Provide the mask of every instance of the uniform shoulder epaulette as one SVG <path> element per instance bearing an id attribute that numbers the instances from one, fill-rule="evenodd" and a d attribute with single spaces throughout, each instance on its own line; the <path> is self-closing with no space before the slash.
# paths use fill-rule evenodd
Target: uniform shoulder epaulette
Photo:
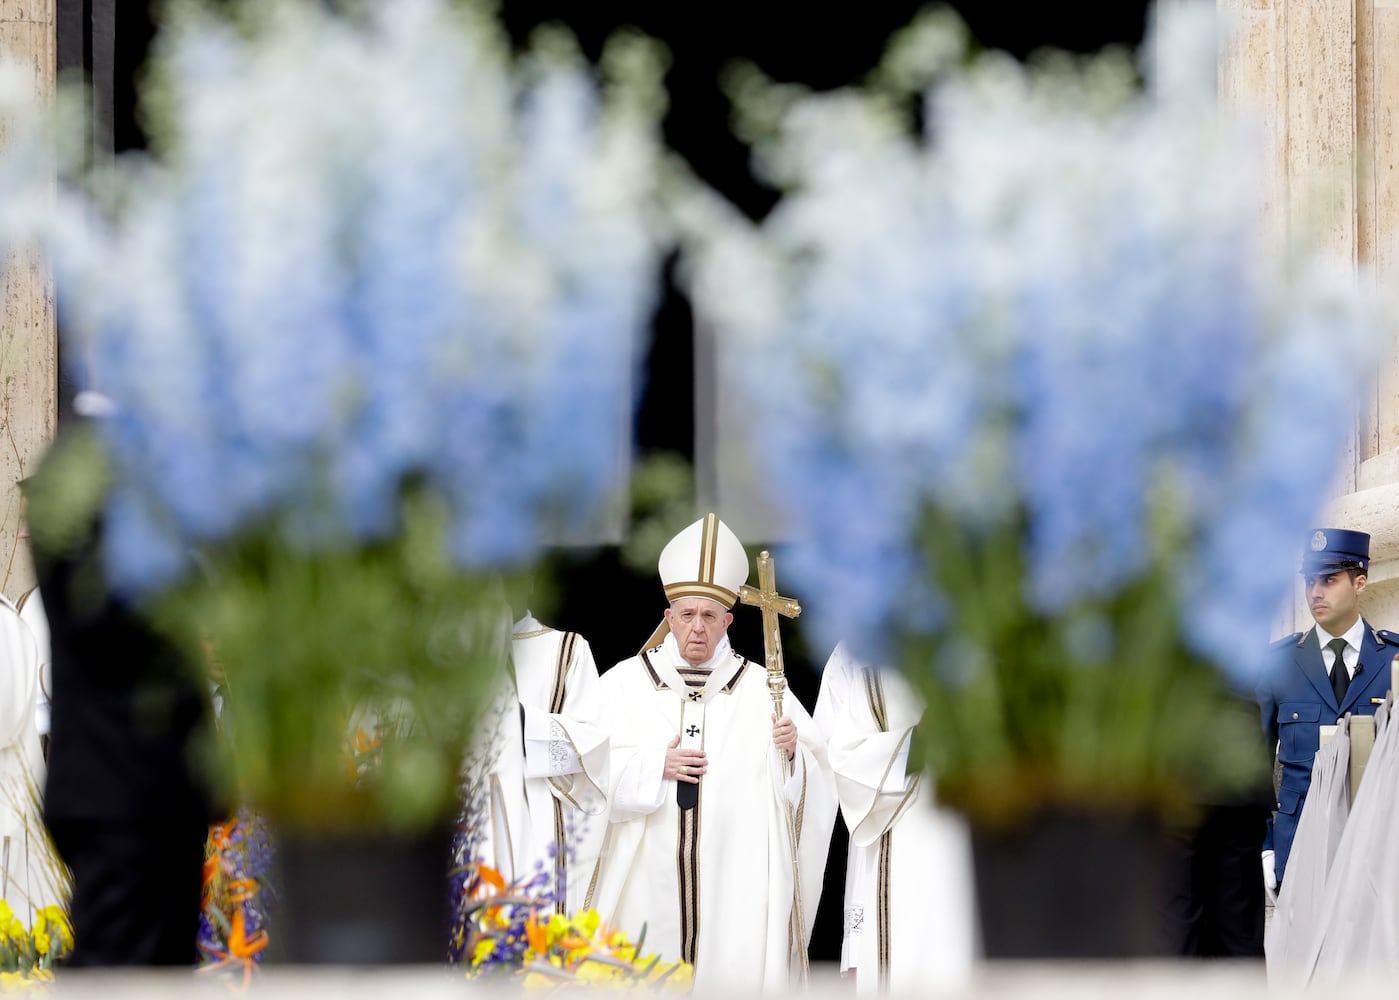
<path id="1" fill-rule="evenodd" d="M 1388 645 L 1399 646 L 1399 632 L 1385 629 L 1377 629 L 1375 632 L 1376 637 L 1383 643 Z"/>
<path id="2" fill-rule="evenodd" d="M 1289 646 L 1298 644 L 1300 639 L 1307 633 L 1299 631 L 1270 642 L 1270 649 L 1281 649 Z"/>

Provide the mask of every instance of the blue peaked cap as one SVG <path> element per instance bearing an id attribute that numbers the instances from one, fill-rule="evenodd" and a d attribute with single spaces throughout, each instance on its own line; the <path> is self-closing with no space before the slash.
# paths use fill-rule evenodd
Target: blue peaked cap
<path id="1" fill-rule="evenodd" d="M 1304 574 L 1327 570 L 1354 568 L 1368 570 L 1370 535 L 1364 532 L 1330 528 L 1317 528 L 1309 533 L 1303 552 L 1300 572 Z"/>

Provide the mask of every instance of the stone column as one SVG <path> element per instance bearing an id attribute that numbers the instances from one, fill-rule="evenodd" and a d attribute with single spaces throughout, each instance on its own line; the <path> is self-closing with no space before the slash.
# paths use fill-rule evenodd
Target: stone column
<path id="1" fill-rule="evenodd" d="M 0 327 L 0 591 L 15 600 L 34 584 L 33 568 L 21 534 L 22 506 L 19 482 L 33 471 L 34 465 L 55 432 L 57 409 L 57 345 L 54 299 L 50 279 L 33 251 L 23 251 L 0 258 L 0 303 L 4 303 Z M 38 106 L 47 106 L 55 95 L 56 37 L 55 0 L 0 0 L 0 61 L 21 67 L 32 84 L 32 99 Z"/>
<path id="2" fill-rule="evenodd" d="M 1222 26 L 1219 71 L 1221 101 L 1257 115 L 1266 136 L 1265 226 L 1277 234 L 1303 234 L 1383 287 L 1399 288 L 1399 61 L 1399 0 L 1218 0 Z M 1339 459 L 1335 496 L 1320 519 L 1330 526 L 1363 530 L 1372 534 L 1372 562 L 1364 614 L 1377 626 L 1399 629 L 1399 349 L 1399 322 L 1383 333 L 1392 345 L 1385 360 L 1366 382 L 1353 437 Z M 1307 628 L 1312 624 L 1299 590 L 1296 605 L 1282 623 L 1284 630 Z"/>

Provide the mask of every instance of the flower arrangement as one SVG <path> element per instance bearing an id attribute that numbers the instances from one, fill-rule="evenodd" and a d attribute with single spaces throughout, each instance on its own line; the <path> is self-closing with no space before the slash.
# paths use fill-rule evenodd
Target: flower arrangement
<path id="1" fill-rule="evenodd" d="M 693 967 L 683 961 L 663 962 L 660 956 L 643 952 L 644 936 L 634 942 L 624 932 L 604 927 L 596 910 L 587 909 L 569 916 L 546 912 L 554 903 L 536 892 L 544 879 L 542 874 L 509 887 L 499 873 L 484 865 L 476 864 L 466 876 L 471 886 L 461 921 L 454 930 L 452 948 L 455 960 L 465 966 L 468 979 L 490 976 L 519 980 L 525 988 L 556 988 L 561 985 L 598 986 L 613 989 L 638 988 L 688 990 L 693 984 Z"/>
<path id="2" fill-rule="evenodd" d="M 455 814 L 456 776 L 470 726 L 506 648 L 510 575 L 526 570 L 546 543 L 577 536 L 608 516 L 625 487 L 633 375 L 654 289 L 656 257 L 646 220 L 655 158 L 657 60 L 645 44 L 619 40 L 596 71 L 556 32 L 516 58 L 493 20 L 479 5 L 420 0 L 339 11 L 301 0 L 249 0 L 229 13 L 178 3 L 158 36 L 146 98 L 155 154 L 74 176 L 47 213 L 7 213 L 3 238 L 41 237 L 67 317 L 65 355 L 109 402 L 108 414 L 55 450 L 30 492 L 36 544 L 61 545 L 74 524 L 102 518 L 102 580 L 183 644 L 196 662 L 212 647 L 227 676 L 228 789 L 285 830 L 445 828 Z M 395 721 L 369 775 L 346 775 L 346 726 L 366 715 Z M 23 148 L 0 168 L 25 190 Z"/>
<path id="3" fill-rule="evenodd" d="M 1272 622 L 1287 595 L 1297 547 L 1340 459 L 1360 376 L 1379 353 L 1379 314 L 1350 269 L 1262 237 L 1254 133 L 1215 106 L 1211 10 L 1201 28 L 1195 7 L 1163 4 L 1142 80 L 1126 54 L 1044 60 L 1027 68 L 995 53 L 969 57 L 960 24 L 936 14 L 900 37 L 869 88 L 816 95 L 742 76 L 734 89 L 763 168 L 786 195 L 760 227 L 704 205 L 690 216 L 701 252 L 692 273 L 697 312 L 715 327 L 795 542 L 782 561 L 821 641 L 846 641 L 867 662 L 901 666 L 927 701 L 914 746 L 936 778 L 939 797 L 987 824 L 1010 824 L 1057 806 L 1170 811 L 1258 776 L 1257 715 L 1231 702 L 1229 690 L 1251 691 Z"/>
<path id="4" fill-rule="evenodd" d="M 55 905 L 44 906 L 35 913 L 32 927 L 27 929 L 6 901 L 0 898 L 0 993 L 52 982 L 54 967 L 71 954 L 74 944 L 72 928 L 63 909 Z"/>
<path id="5" fill-rule="evenodd" d="M 201 971 L 211 973 L 230 971 L 238 973 L 243 984 L 247 984 L 263 959 L 268 941 L 269 875 L 271 871 L 273 850 L 265 821 L 245 808 L 229 821 L 211 827 L 207 844 L 198 943 Z"/>

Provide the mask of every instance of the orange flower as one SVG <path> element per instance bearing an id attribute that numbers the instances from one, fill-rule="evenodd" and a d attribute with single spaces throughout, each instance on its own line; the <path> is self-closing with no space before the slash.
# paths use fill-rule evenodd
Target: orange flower
<path id="1" fill-rule="evenodd" d="M 591 947 L 591 942 L 587 939 L 575 931 L 569 931 L 559 942 L 564 949 L 570 952 L 580 949 L 585 949 Z"/>
<path id="2" fill-rule="evenodd" d="M 228 941 L 228 950 L 214 952 L 218 959 L 216 963 L 203 967 L 199 972 L 212 972 L 233 965 L 241 965 L 243 972 L 242 987 L 244 991 L 249 987 L 253 973 L 256 968 L 255 956 L 268 945 L 268 933 L 263 929 L 248 937 L 245 916 L 241 909 L 236 909 L 233 914 Z"/>
<path id="3" fill-rule="evenodd" d="M 548 951 L 548 940 L 545 930 L 532 913 L 526 920 L 525 929 L 529 947 L 540 956 Z"/>
<path id="4" fill-rule="evenodd" d="M 246 922 L 243 909 L 234 910 L 229 937 L 229 954 L 231 958 L 251 963 L 254 956 L 268 945 L 268 935 L 266 930 L 259 930 L 249 938 L 246 933 Z"/>
<path id="5" fill-rule="evenodd" d="M 368 753 L 377 747 L 381 741 L 379 735 L 370 735 L 362 728 L 358 728 L 352 740 L 352 745 L 355 752 L 359 754 L 364 754 Z"/>
<path id="6" fill-rule="evenodd" d="M 478 867 L 478 873 L 481 879 L 492 886 L 498 891 L 504 891 L 506 887 L 506 883 L 502 875 L 494 869 L 481 863 Z"/>
<path id="7" fill-rule="evenodd" d="M 241 903 L 247 901 L 258 893 L 258 882 L 254 879 L 236 879 L 228 882 L 228 899 L 234 903 Z"/>
<path id="8" fill-rule="evenodd" d="M 231 845 L 231 835 L 237 824 L 236 820 L 226 823 L 214 824 L 210 829 L 209 838 L 214 850 L 222 850 Z"/>
<path id="9" fill-rule="evenodd" d="M 202 885 L 203 895 L 206 899 L 212 896 L 213 883 L 220 870 L 220 860 L 217 854 L 212 854 L 206 857 L 203 867 Z"/>

